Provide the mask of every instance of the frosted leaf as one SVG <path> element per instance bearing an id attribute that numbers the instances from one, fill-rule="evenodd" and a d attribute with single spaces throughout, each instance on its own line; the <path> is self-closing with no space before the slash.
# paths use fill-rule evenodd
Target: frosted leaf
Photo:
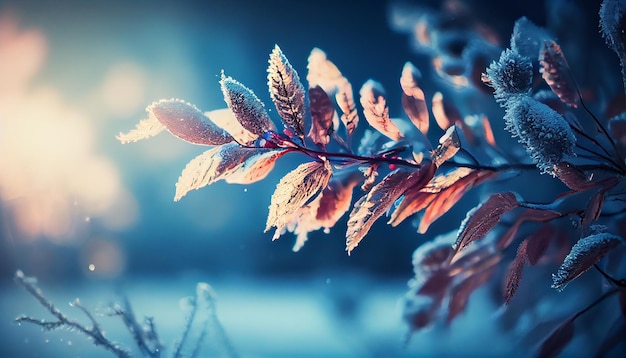
<path id="1" fill-rule="evenodd" d="M 486 74 L 484 80 L 490 87 L 494 88 L 494 97 L 502 106 L 512 95 L 525 94 L 529 94 L 531 89 L 533 74 L 532 64 L 529 58 L 522 56 L 517 52 L 506 48 L 502 53 L 498 61 L 493 61 L 486 70 Z"/>
<path id="2" fill-rule="evenodd" d="M 367 233 L 376 220 L 391 208 L 394 203 L 407 189 L 415 186 L 418 187 L 425 185 L 431 178 L 424 174 L 429 171 L 422 169 L 414 171 L 410 171 L 400 168 L 390 173 L 371 189 L 369 193 L 360 198 L 355 204 L 353 209 L 350 213 L 346 235 L 346 250 L 349 254 L 359 243 Z"/>
<path id="3" fill-rule="evenodd" d="M 258 138 L 259 136 L 245 129 L 237 120 L 234 113 L 228 108 L 224 108 L 205 112 L 206 116 L 217 125 L 225 130 L 240 144 L 249 144 Z"/>
<path id="4" fill-rule="evenodd" d="M 389 110 L 386 104 L 385 94 L 382 85 L 371 79 L 364 83 L 360 90 L 360 102 L 363 108 L 364 115 L 368 123 L 382 134 L 395 141 L 399 141 L 403 137 L 399 130 L 389 117 Z"/>
<path id="5" fill-rule="evenodd" d="M 451 126 L 444 134 L 439 140 L 439 146 L 432 152 L 433 162 L 435 166 L 439 167 L 446 161 L 452 158 L 459 150 L 461 146 L 460 140 L 457 131 L 456 126 Z"/>
<path id="6" fill-rule="evenodd" d="M 487 200 L 468 212 L 466 217 L 459 229 L 459 234 L 456 242 L 454 246 L 457 251 L 461 251 L 471 243 L 481 239 L 500 221 L 501 216 L 519 206 L 516 195 L 510 192 L 492 194 Z"/>
<path id="7" fill-rule="evenodd" d="M 565 58 L 559 45 L 553 41 L 546 41 L 539 54 L 540 70 L 542 77 L 552 90 L 559 98 L 562 102 L 576 108 L 579 99 L 576 85 L 573 80 L 569 72 L 569 66 Z"/>
<path id="8" fill-rule="evenodd" d="M 272 227 L 276 227 L 276 232 L 278 233 L 285 229 L 291 216 L 313 199 L 325 188 L 332 174 L 332 170 L 330 164 L 326 159 L 321 162 L 309 162 L 301 164 L 295 169 L 284 176 L 277 185 L 271 199 L 265 231 L 266 232 Z"/>
<path id="9" fill-rule="evenodd" d="M 177 99 L 171 99 L 155 102 L 146 108 L 149 118 L 140 122 L 135 130 L 128 134 L 117 136 L 123 142 L 134 141 L 152 136 L 163 130 L 156 122 L 157 121 L 171 133 L 177 137 L 193 144 L 208 145 L 218 145 L 227 143 L 234 140 L 228 133 L 211 121 L 201 112 L 194 106 L 184 101 Z"/>
<path id="10" fill-rule="evenodd" d="M 337 92 L 335 96 L 336 101 L 342 112 L 341 120 L 345 127 L 348 136 L 351 136 L 353 132 L 356 128 L 358 124 L 359 120 L 358 114 L 356 108 L 353 95 L 352 85 L 346 80 L 346 81 L 342 83 L 337 86 Z"/>
<path id="11" fill-rule="evenodd" d="M 518 53 L 522 56 L 527 57 L 532 59 L 536 59 L 541 49 L 545 42 L 552 39 L 552 35 L 543 28 L 536 25 L 526 17 L 522 17 L 515 22 L 510 41 L 510 46 L 511 50 Z"/>
<path id="12" fill-rule="evenodd" d="M 421 276 L 422 278 L 437 270 L 448 265 L 453 252 L 452 245 L 455 238 L 454 233 L 440 235 L 431 240 L 426 242 L 418 247 L 413 253 L 412 258 L 412 262 L 416 279 L 419 280 Z"/>
<path id="13" fill-rule="evenodd" d="M 414 125 L 425 135 L 427 135 L 429 127 L 429 115 L 424 93 L 418 84 L 418 80 L 421 78 L 421 74 L 417 68 L 410 62 L 406 62 L 403 68 L 400 80 L 401 87 L 403 91 L 402 98 L 402 104 L 406 114 Z"/>
<path id="14" fill-rule="evenodd" d="M 276 44 L 269 58 L 269 65 L 267 71 L 268 84 L 270 96 L 277 110 L 287 127 L 293 129 L 294 133 L 303 140 L 304 138 L 304 117 L 305 97 L 304 88 L 297 73 L 293 68 L 279 47 Z"/>
<path id="15" fill-rule="evenodd" d="M 273 168 L 275 160 L 286 152 L 281 149 L 259 148 L 246 148 L 234 143 L 230 143 L 215 147 L 192 159 L 186 166 L 176 184 L 176 192 L 174 200 L 178 201 L 190 191 L 209 185 L 219 180 L 225 179 L 232 183 L 250 183 L 263 179 Z"/>
<path id="16" fill-rule="evenodd" d="M 308 93 L 309 93 L 310 111 L 312 119 L 311 127 L 309 132 L 307 135 L 314 143 L 323 147 L 330 142 L 330 135 L 334 130 L 334 124 L 333 122 L 336 115 L 333 102 L 325 91 L 319 86 L 319 85 L 315 87 L 309 88 Z"/>
<path id="17" fill-rule="evenodd" d="M 158 134 L 166 128 L 154 115 L 149 114 L 149 117 L 140 121 L 136 126 L 136 128 L 127 133 L 120 133 L 115 137 L 123 144 L 134 142 L 144 139 L 152 137 Z"/>
<path id="18" fill-rule="evenodd" d="M 518 288 L 523 275 L 523 270 L 525 266 L 527 257 L 527 251 L 528 241 L 524 239 L 521 243 L 518 248 L 516 256 L 509 266 L 507 273 L 505 286 L 504 293 L 505 305 L 508 305 L 515 294 Z"/>
<path id="19" fill-rule="evenodd" d="M 513 135 L 518 137 L 518 141 L 523 144 L 528 153 L 542 173 L 554 175 L 555 167 L 566 158 L 574 155 L 573 149 L 577 140 L 567 121 L 559 114 L 546 105 L 528 96 L 521 95 L 509 100 L 504 118 L 507 124 L 507 128 Z"/>
<path id="20" fill-rule="evenodd" d="M 577 278 L 585 272 L 596 263 L 610 250 L 623 243 L 623 239 L 619 236 L 608 233 L 598 233 L 580 239 L 573 247 L 561 265 L 556 274 L 553 274 L 553 283 L 552 288 L 558 289 L 559 291 L 564 289 L 568 283 Z"/>
<path id="21" fill-rule="evenodd" d="M 439 127 L 444 131 L 448 129 L 456 123 L 461 121 L 461 116 L 457 108 L 451 103 L 444 98 L 441 92 L 436 92 L 433 96 L 431 103 L 431 109 L 436 122 Z"/>
<path id="22" fill-rule="evenodd" d="M 617 54 L 621 64 L 623 81 L 626 90 L 626 17 L 624 16 L 626 11 L 626 1 L 622 0 L 604 0 L 599 11 L 601 32 L 606 41 L 608 46 Z"/>
<path id="23" fill-rule="evenodd" d="M 239 122 L 245 129 L 259 136 L 269 130 L 276 130 L 265 109 L 263 104 L 253 92 L 242 84 L 231 77 L 226 76 L 222 71 L 220 83 L 225 102 L 232 111 Z"/>

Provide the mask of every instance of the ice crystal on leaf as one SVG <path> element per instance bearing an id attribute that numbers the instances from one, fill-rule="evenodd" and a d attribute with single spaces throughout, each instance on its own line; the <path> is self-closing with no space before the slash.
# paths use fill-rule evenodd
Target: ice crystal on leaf
<path id="1" fill-rule="evenodd" d="M 494 96 L 499 103 L 506 104 L 508 99 L 512 96 L 530 93 L 533 75 L 532 63 L 529 59 L 510 49 L 506 49 L 502 53 L 499 60 L 496 62 L 494 61 L 486 70 L 486 80 L 488 85 L 494 88 Z"/>
<path id="2" fill-rule="evenodd" d="M 277 185 L 271 200 L 265 231 L 273 227 L 277 228 L 273 239 L 278 238 L 282 232 L 286 229 L 292 215 L 296 214 L 298 210 L 309 203 L 318 196 L 327 185 L 332 173 L 330 163 L 326 160 L 310 162 L 300 165 L 295 169 L 284 176 Z"/>
<path id="3" fill-rule="evenodd" d="M 279 114 L 287 127 L 294 131 L 294 134 L 304 140 L 304 117 L 305 97 L 304 88 L 297 73 L 293 68 L 277 44 L 270 55 L 269 61 L 268 74 L 268 85 L 271 99 L 274 103 Z"/>
<path id="4" fill-rule="evenodd" d="M 239 122 L 245 129 L 258 136 L 263 135 L 266 131 L 275 129 L 274 125 L 266 111 L 264 105 L 254 93 L 248 88 L 239 82 L 228 76 L 222 73 L 220 82 L 225 102 L 232 111 Z"/>
<path id="5" fill-rule="evenodd" d="M 580 239 L 573 247 L 559 268 L 557 273 L 553 275 L 553 283 L 552 287 L 562 291 L 567 284 L 581 275 L 590 268 L 612 249 L 625 242 L 620 236 L 608 233 L 598 233 Z"/>

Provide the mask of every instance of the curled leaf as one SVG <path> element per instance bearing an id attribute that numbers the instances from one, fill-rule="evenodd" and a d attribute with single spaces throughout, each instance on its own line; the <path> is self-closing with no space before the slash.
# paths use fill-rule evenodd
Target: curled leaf
<path id="1" fill-rule="evenodd" d="M 268 84 L 270 96 L 277 110 L 287 127 L 291 128 L 298 137 L 304 139 L 304 113 L 305 99 L 304 88 L 297 73 L 293 68 L 279 47 L 276 44 L 269 58 L 268 75 Z"/>
<path id="2" fill-rule="evenodd" d="M 452 158 L 459 150 L 461 146 L 460 140 L 455 126 L 453 125 L 447 129 L 443 136 L 439 140 L 439 146 L 432 152 L 433 160 L 434 165 L 438 167 L 446 161 Z"/>
<path id="3" fill-rule="evenodd" d="M 394 202 L 409 188 L 415 186 L 424 186 L 430 178 L 424 174 L 425 172 L 424 168 L 414 171 L 410 171 L 400 168 L 390 173 L 371 189 L 369 193 L 360 198 L 355 204 L 353 209 L 350 214 L 346 236 L 346 250 L 349 254 L 359 243 L 367 233 L 376 220 L 391 208 Z"/>
<path id="4" fill-rule="evenodd" d="M 350 137 L 358 125 L 359 119 L 354 100 L 352 86 L 346 79 L 346 81 L 338 85 L 337 90 L 335 97 L 336 101 L 342 112 L 341 120 L 345 127 L 348 137 Z"/>
<path id="5" fill-rule="evenodd" d="M 319 85 L 308 89 L 309 96 L 310 110 L 312 121 L 311 127 L 307 136 L 312 139 L 315 144 L 323 146 L 327 145 L 330 141 L 330 135 L 333 131 L 333 121 L 336 114 L 333 103 L 327 93 L 319 86 Z"/>
<path id="6" fill-rule="evenodd" d="M 569 66 L 559 45 L 551 39 L 544 43 L 539 55 L 540 70 L 542 77 L 552 90 L 559 98 L 563 102 L 575 108 L 577 107 L 579 98 L 576 85 L 569 73 Z"/>
<path id="7" fill-rule="evenodd" d="M 364 115 L 368 123 L 374 128 L 384 135 L 395 141 L 399 141 L 402 137 L 402 135 L 397 127 L 390 119 L 389 114 L 389 110 L 386 104 L 385 94 L 382 85 L 371 79 L 364 83 L 360 90 L 360 102 L 363 108 Z"/>
<path id="8" fill-rule="evenodd" d="M 424 93 L 417 83 L 421 75 L 418 69 L 410 62 L 406 62 L 403 68 L 400 80 L 401 87 L 403 91 L 402 98 L 402 105 L 407 115 L 413 124 L 425 135 L 427 135 L 429 127 L 429 115 Z"/>
<path id="9" fill-rule="evenodd" d="M 214 147 L 193 159 L 187 164 L 176 184 L 176 192 L 174 200 L 178 201 L 190 191 L 201 188 L 223 179 L 230 183 L 248 184 L 263 179 L 273 169 L 275 161 L 287 151 L 281 149 L 259 148 L 252 148 L 242 147 L 235 143 L 230 143 Z"/>
<path id="10" fill-rule="evenodd" d="M 283 177 L 277 185 L 271 199 L 265 231 L 266 232 L 272 227 L 276 227 L 276 232 L 279 233 L 285 229 L 290 220 L 290 216 L 317 196 L 327 185 L 332 173 L 330 164 L 326 159 L 321 162 L 311 162 L 303 163 Z"/>
<path id="11" fill-rule="evenodd" d="M 150 137 L 157 134 L 164 128 L 177 137 L 190 143 L 204 145 L 218 145 L 227 143 L 234 140 L 228 133 L 211 121 L 199 110 L 194 106 L 184 101 L 177 99 L 156 101 L 146 108 L 149 118 L 140 122 L 134 130 L 127 134 L 119 134 L 118 139 L 124 143 L 135 141 Z"/>
<path id="12" fill-rule="evenodd" d="M 503 193 L 496 193 L 491 196 L 483 203 L 468 212 L 466 218 L 460 228 L 458 237 L 454 246 L 457 251 L 463 250 L 469 244 L 484 237 L 500 220 L 501 216 L 519 206 L 515 193 L 509 192 Z"/>
<path id="13" fill-rule="evenodd" d="M 232 111 L 239 122 L 245 129 L 258 136 L 260 136 L 268 130 L 275 130 L 274 126 L 265 109 L 263 104 L 253 92 L 245 86 L 228 75 L 227 77 L 222 71 L 220 83 L 225 102 Z"/>
<path id="14" fill-rule="evenodd" d="M 557 273 L 553 275 L 553 283 L 552 287 L 562 291 L 568 283 L 577 278 L 585 272 L 596 263 L 610 250 L 623 243 L 623 239 L 619 236 L 608 233 L 598 233 L 580 239 L 573 247 L 559 268 Z"/>

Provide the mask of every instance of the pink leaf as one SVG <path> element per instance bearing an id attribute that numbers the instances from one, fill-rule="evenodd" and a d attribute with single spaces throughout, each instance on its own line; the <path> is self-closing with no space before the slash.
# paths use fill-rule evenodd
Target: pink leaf
<path id="1" fill-rule="evenodd" d="M 574 166 L 570 163 L 564 161 L 559 163 L 555 166 L 554 173 L 558 179 L 562 182 L 569 188 L 575 191 L 582 191 L 590 188 L 590 184 L 587 178 L 583 172 Z"/>
<path id="2" fill-rule="evenodd" d="M 552 357 L 556 357 L 571 340 L 574 334 L 574 320 L 576 316 L 573 316 L 567 319 L 554 329 L 550 335 L 543 341 L 539 349 L 539 357 L 543 358 Z"/>
<path id="3" fill-rule="evenodd" d="M 470 297 L 473 292 L 488 281 L 493 275 L 495 266 L 494 266 L 478 272 L 464 279 L 460 282 L 452 287 L 448 305 L 448 314 L 446 318 L 447 325 L 449 324 L 460 314 L 464 312 Z"/>
<path id="4" fill-rule="evenodd" d="M 408 188 L 416 186 L 423 186 L 430 178 L 424 175 L 424 167 L 419 170 L 411 171 L 399 168 L 389 174 L 380 182 L 373 187 L 369 193 L 358 200 L 350 214 L 346 236 L 346 250 L 349 254 L 359 243 L 367 233 L 377 219 L 390 209 L 393 204 Z"/>
<path id="5" fill-rule="evenodd" d="M 255 135 L 260 136 L 268 130 L 276 130 L 265 109 L 263 104 L 251 90 L 228 75 L 227 77 L 222 71 L 220 83 L 225 102 L 232 111 L 239 122 L 244 128 Z"/>
<path id="6" fill-rule="evenodd" d="M 551 210 L 526 209 L 518 216 L 512 226 L 498 239 L 498 243 L 497 245 L 499 249 L 503 250 L 509 246 L 514 239 L 517 232 L 521 224 L 527 221 L 542 222 L 548 222 L 554 219 L 561 217 L 562 215 L 561 213 Z"/>
<path id="7" fill-rule="evenodd" d="M 520 245 L 517 251 L 516 257 L 511 263 L 508 270 L 504 292 L 505 305 L 508 305 L 510 301 L 515 294 L 519 286 L 523 274 L 523 270 L 526 263 L 527 251 L 528 240 L 524 240 Z"/>
<path id="8" fill-rule="evenodd" d="M 269 65 L 267 71 L 268 84 L 270 96 L 274 104 L 286 127 L 291 128 L 298 137 L 304 140 L 304 117 L 305 97 L 304 88 L 297 73 L 285 56 L 279 47 L 276 44 L 269 58 Z"/>
<path id="9" fill-rule="evenodd" d="M 123 143 L 132 142 L 158 134 L 164 128 L 177 137 L 193 144 L 208 145 L 221 145 L 235 140 L 225 130 L 219 127 L 208 118 L 196 107 L 184 101 L 177 99 L 170 99 L 157 101 L 146 108 L 149 118 L 140 122 L 134 130 L 127 134 L 120 134 L 118 137 Z"/>
<path id="10" fill-rule="evenodd" d="M 312 119 L 312 122 L 310 130 L 307 136 L 312 139 L 315 144 L 323 146 L 327 145 L 330 141 L 330 135 L 333 131 L 333 120 L 336 114 L 333 102 L 325 91 L 319 86 L 309 88 L 308 93 L 309 93 L 310 111 Z"/>
<path id="11" fill-rule="evenodd" d="M 360 177 L 359 173 L 354 173 L 345 178 L 336 179 L 334 175 L 329 184 L 321 194 L 320 202 L 316 214 L 316 218 L 322 227 L 327 228 L 333 227 L 338 220 L 345 214 L 350 207 L 353 193 L 353 189 L 359 181 Z"/>
<path id="12" fill-rule="evenodd" d="M 597 262 L 610 250 L 623 243 L 623 239 L 619 236 L 608 233 L 598 233 L 580 239 L 573 247 L 561 265 L 556 274 L 553 274 L 553 283 L 552 287 L 562 291 L 567 284 L 581 275 Z"/>
<path id="13" fill-rule="evenodd" d="M 281 149 L 253 148 L 242 147 L 235 143 L 229 143 L 221 146 L 217 146 L 196 157 L 187 164 L 176 184 L 176 192 L 174 200 L 178 201 L 190 191 L 201 188 L 223 179 L 231 183 L 248 184 L 263 179 L 273 168 L 274 162 L 287 151 Z"/>
<path id="14" fill-rule="evenodd" d="M 442 269 L 434 272 L 433 274 L 426 278 L 422 285 L 417 292 L 420 295 L 430 296 L 437 297 L 445 295 L 445 294 L 449 287 L 452 282 L 452 277 L 448 274 L 447 270 Z"/>
<path id="15" fill-rule="evenodd" d="M 272 227 L 276 227 L 276 234 L 273 239 L 276 239 L 291 220 L 291 216 L 297 212 L 302 207 L 321 193 L 328 183 L 332 173 L 331 165 L 326 159 L 321 162 L 309 162 L 301 164 L 295 169 L 284 176 L 277 185 L 271 199 L 265 231 L 266 232 Z"/>
<path id="16" fill-rule="evenodd" d="M 421 76 L 419 71 L 411 62 L 406 62 L 403 68 L 400 83 L 403 91 L 402 98 L 402 104 L 406 114 L 414 125 L 426 136 L 429 128 L 429 115 L 424 93 L 417 83 Z"/>
<path id="17" fill-rule="evenodd" d="M 382 134 L 395 141 L 399 141 L 403 137 L 396 125 L 390 120 L 388 108 L 386 102 L 384 90 L 381 84 L 371 79 L 364 83 L 360 90 L 360 102 L 363 108 L 364 115 L 368 123 Z"/>
<path id="18" fill-rule="evenodd" d="M 555 94 L 565 103 L 575 108 L 577 107 L 578 99 L 578 95 L 577 88 L 569 73 L 569 67 L 560 47 L 557 43 L 552 40 L 547 40 L 544 43 L 539 55 L 540 69 L 543 78 Z"/>
<path id="19" fill-rule="evenodd" d="M 462 118 L 458 110 L 452 104 L 445 100 L 441 92 L 437 92 L 433 95 L 431 109 L 436 122 L 441 129 L 446 130 L 453 125 L 458 122 L 462 122 Z"/>
<path id="20" fill-rule="evenodd" d="M 519 206 L 515 193 L 506 192 L 494 194 L 486 201 L 468 212 L 467 216 L 461 227 L 459 236 L 454 246 L 458 252 L 471 243 L 484 237 L 500 220 L 501 216 Z"/>

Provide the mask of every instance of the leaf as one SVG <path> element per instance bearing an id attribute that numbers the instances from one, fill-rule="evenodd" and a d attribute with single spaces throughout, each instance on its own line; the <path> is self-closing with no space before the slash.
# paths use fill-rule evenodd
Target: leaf
<path id="1" fill-rule="evenodd" d="M 553 236 L 554 235 L 554 231 L 550 225 L 544 224 L 537 230 L 528 237 L 525 241 L 527 244 L 527 258 L 530 265 L 536 265 L 540 260 L 546 251 Z"/>
<path id="2" fill-rule="evenodd" d="M 178 201 L 190 191 L 201 188 L 223 179 L 231 183 L 248 184 L 263 179 L 273 168 L 275 160 L 287 152 L 282 149 L 258 148 L 242 147 L 235 143 L 230 143 L 214 147 L 193 159 L 186 166 L 176 184 L 176 192 L 174 200 Z"/>
<path id="3" fill-rule="evenodd" d="M 562 161 L 555 166 L 554 173 L 558 179 L 566 185 L 570 189 L 576 191 L 582 191 L 587 189 L 591 186 L 587 178 L 584 173 L 575 166 L 568 162 Z"/>
<path id="4" fill-rule="evenodd" d="M 436 271 L 424 280 L 422 286 L 418 289 L 417 293 L 421 295 L 437 297 L 445 295 L 445 294 L 452 283 L 453 277 L 450 276 L 447 270 L 442 269 Z"/>
<path id="5" fill-rule="evenodd" d="M 498 239 L 497 247 L 501 250 L 503 250 L 509 246 L 514 239 L 517 232 L 521 224 L 527 221 L 542 222 L 547 222 L 557 218 L 562 217 L 562 214 L 556 211 L 550 210 L 529 209 L 525 209 L 516 219 L 509 229 Z"/>
<path id="6" fill-rule="evenodd" d="M 333 102 L 325 91 L 318 85 L 308 89 L 309 96 L 310 110 L 312 121 L 311 127 L 307 136 L 312 139 L 314 143 L 323 147 L 330 142 L 330 135 L 333 131 L 333 120 L 336 114 Z"/>
<path id="7" fill-rule="evenodd" d="M 578 90 L 569 72 L 569 66 L 559 45 L 552 40 L 546 40 L 539 54 L 540 71 L 542 77 L 552 90 L 559 98 L 563 102 L 575 108 L 578 106 Z"/>
<path id="8" fill-rule="evenodd" d="M 608 233 L 598 233 L 582 238 L 574 245 L 565 259 L 559 268 L 557 273 L 553 275 L 553 283 L 552 288 L 556 288 L 560 291 L 564 289 L 568 283 L 580 276 L 596 263 L 610 250 L 623 243 L 623 239 L 619 236 Z"/>
<path id="9" fill-rule="evenodd" d="M 134 130 L 127 134 L 119 134 L 118 139 L 124 143 L 150 137 L 157 134 L 164 128 L 177 137 L 190 143 L 204 145 L 220 145 L 233 141 L 233 139 L 228 133 L 211 121 L 199 110 L 194 106 L 186 102 L 179 99 L 171 99 L 155 102 L 146 108 L 149 118 L 140 122 Z"/>
<path id="10" fill-rule="evenodd" d="M 337 93 L 335 94 L 335 98 L 338 105 L 343 113 L 341 117 L 341 120 L 345 127 L 348 137 L 350 137 L 358 125 L 359 119 L 354 100 L 352 86 L 346 79 L 346 81 L 337 86 Z"/>
<path id="11" fill-rule="evenodd" d="M 304 88 L 297 73 L 293 68 L 277 44 L 275 46 L 269 58 L 269 65 L 267 71 L 268 84 L 270 96 L 277 110 L 287 127 L 291 128 L 297 136 L 304 140 L 304 117 L 305 97 Z"/>
<path id="12" fill-rule="evenodd" d="M 237 120 L 233 112 L 228 108 L 224 108 L 205 112 L 204 114 L 217 125 L 227 131 L 238 143 L 246 145 L 251 143 L 258 138 L 258 135 L 252 133 L 244 128 Z"/>
<path id="13" fill-rule="evenodd" d="M 361 175 L 355 172 L 348 175 L 347 178 L 333 178 L 329 181 L 329 185 L 322 191 L 318 208 L 315 217 L 322 227 L 327 228 L 333 227 L 336 223 L 347 211 L 350 207 L 352 199 L 353 189 L 359 182 Z"/>
<path id="14" fill-rule="evenodd" d="M 619 179 L 616 177 L 612 177 L 607 179 L 602 183 L 597 183 L 596 185 L 602 187 L 591 198 L 585 211 L 582 220 L 582 225 L 587 226 L 598 219 L 602 211 L 605 199 L 605 194 L 616 185 L 619 183 Z"/>
<path id="15" fill-rule="evenodd" d="M 516 256 L 509 266 L 507 274 L 506 282 L 504 292 L 505 305 L 508 305 L 515 294 L 518 288 L 523 275 L 523 270 L 526 263 L 527 255 L 528 239 L 521 242 L 518 248 Z"/>
<path id="16" fill-rule="evenodd" d="M 403 68 L 400 80 L 401 87 L 403 91 L 402 98 L 402 105 L 407 115 L 413 124 L 426 136 L 429 128 L 429 115 L 424 93 L 417 83 L 421 76 L 420 71 L 410 62 L 406 62 Z"/>
<path id="17" fill-rule="evenodd" d="M 308 71 L 306 79 L 309 84 L 309 88 L 315 87 L 319 85 L 321 87 L 328 93 L 335 93 L 337 89 L 347 82 L 347 79 L 344 77 L 335 64 L 328 59 L 325 52 L 318 48 L 313 48 L 307 60 L 308 62 L 307 67 Z"/>
<path id="18" fill-rule="evenodd" d="M 265 109 L 263 104 L 253 92 L 242 84 L 229 76 L 225 76 L 224 72 L 222 71 L 220 83 L 225 102 L 234 114 L 237 120 L 245 129 L 258 136 L 260 136 L 268 130 L 276 130 Z"/>
<path id="19" fill-rule="evenodd" d="M 431 104 L 431 109 L 436 122 L 442 130 L 446 130 L 456 123 L 462 122 L 462 118 L 459 112 L 452 104 L 445 100 L 441 92 L 436 92 L 433 96 Z"/>
<path id="20" fill-rule="evenodd" d="M 471 243 L 484 237 L 500 220 L 501 216 L 519 206 L 517 199 L 515 194 L 511 192 L 495 193 L 483 203 L 468 212 L 466 218 L 460 228 L 459 235 L 454 246 L 457 251 L 461 251 Z"/>
<path id="21" fill-rule="evenodd" d="M 136 126 L 136 128 L 127 133 L 120 133 L 115 137 L 123 144 L 134 142 L 144 139 L 152 137 L 158 134 L 166 128 L 156 117 L 149 112 L 149 117 L 140 121 Z"/>
<path id="22" fill-rule="evenodd" d="M 364 83 L 360 90 L 360 102 L 363 108 L 364 115 L 368 123 L 382 134 L 395 141 L 399 141 L 403 137 L 399 130 L 389 117 L 389 110 L 386 104 L 385 94 L 382 85 L 371 79 Z"/>
<path id="23" fill-rule="evenodd" d="M 309 162 L 301 164 L 295 169 L 284 176 L 277 185 L 271 199 L 265 231 L 266 232 L 272 227 L 276 227 L 276 232 L 281 232 L 289 222 L 289 217 L 317 196 L 327 185 L 332 173 L 331 165 L 326 159 L 321 162 Z"/>
<path id="24" fill-rule="evenodd" d="M 556 357 L 571 340 L 574 334 L 574 320 L 576 316 L 571 316 L 556 327 L 552 332 L 542 343 L 539 349 L 539 358 Z"/>
<path id="25" fill-rule="evenodd" d="M 424 185 L 430 178 L 424 175 L 424 168 L 414 171 L 398 168 L 389 174 L 371 189 L 369 193 L 360 198 L 355 204 L 353 209 L 350 213 L 346 235 L 346 250 L 349 254 L 359 243 L 367 233 L 375 221 L 386 212 L 387 212 L 396 200 L 410 187 Z"/>
<path id="26" fill-rule="evenodd" d="M 439 140 L 439 145 L 432 153 L 433 159 L 433 163 L 438 167 L 442 165 L 446 161 L 452 158 L 459 150 L 461 146 L 460 141 L 455 124 L 447 129 L 445 133 Z"/>
<path id="27" fill-rule="evenodd" d="M 451 290 L 448 306 L 448 313 L 446 319 L 447 324 L 449 324 L 460 314 L 464 311 L 471 295 L 474 291 L 484 284 L 489 281 L 493 274 L 495 266 L 492 266 L 468 277 L 453 286 Z"/>

